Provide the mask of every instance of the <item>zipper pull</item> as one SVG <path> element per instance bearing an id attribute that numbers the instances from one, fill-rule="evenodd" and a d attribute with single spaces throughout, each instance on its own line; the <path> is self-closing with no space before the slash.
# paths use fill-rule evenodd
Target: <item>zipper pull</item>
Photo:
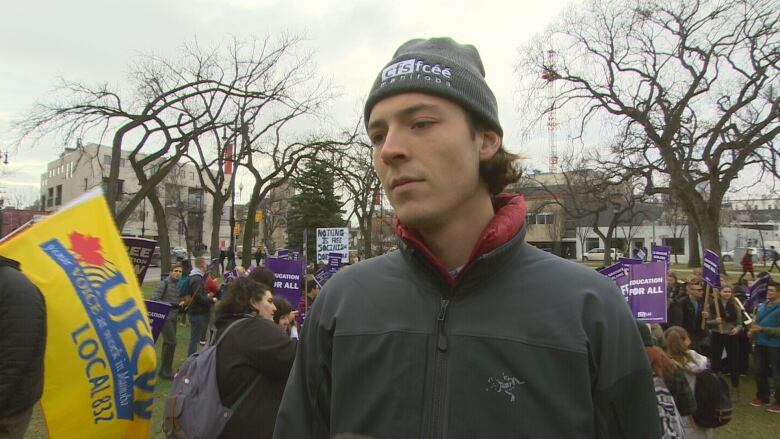
<path id="1" fill-rule="evenodd" d="M 448 343 L 447 336 L 445 332 L 445 322 L 447 309 L 449 304 L 449 300 L 445 299 L 441 299 L 441 305 L 439 315 L 437 320 L 438 322 L 438 335 L 437 346 L 438 350 L 442 352 L 446 352 L 448 348 Z"/>

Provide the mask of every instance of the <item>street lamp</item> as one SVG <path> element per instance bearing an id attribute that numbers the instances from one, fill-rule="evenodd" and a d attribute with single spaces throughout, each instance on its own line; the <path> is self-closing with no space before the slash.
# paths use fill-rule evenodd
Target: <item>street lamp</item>
<path id="1" fill-rule="evenodd" d="M 239 203 L 243 202 L 242 201 L 242 193 L 243 187 L 244 187 L 242 182 L 240 183 L 239 184 Z"/>

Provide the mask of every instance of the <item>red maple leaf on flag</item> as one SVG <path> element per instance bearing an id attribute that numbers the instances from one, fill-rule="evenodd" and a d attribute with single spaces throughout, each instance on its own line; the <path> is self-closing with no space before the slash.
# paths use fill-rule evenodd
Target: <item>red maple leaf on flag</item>
<path id="1" fill-rule="evenodd" d="M 89 264 L 96 265 L 104 265 L 105 261 L 101 251 L 102 249 L 98 238 L 82 234 L 78 232 L 72 232 L 69 236 L 71 244 L 71 249 L 80 256 L 81 260 Z"/>

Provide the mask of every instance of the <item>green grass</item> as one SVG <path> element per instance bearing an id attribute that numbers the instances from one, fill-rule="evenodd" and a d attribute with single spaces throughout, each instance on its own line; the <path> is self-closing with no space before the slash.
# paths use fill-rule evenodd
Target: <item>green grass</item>
<path id="1" fill-rule="evenodd" d="M 714 436 L 718 439 L 737 439 L 748 438 L 753 439 L 776 438 L 780 421 L 780 414 L 773 414 L 768 412 L 763 408 L 751 407 L 748 402 L 753 399 L 756 390 L 754 376 L 751 371 L 750 375 L 741 378 L 741 400 L 734 403 L 733 420 L 726 426 L 716 429 Z M 164 400 L 170 388 L 170 381 L 164 380 L 158 380 L 155 392 L 155 400 L 150 432 L 150 438 L 157 439 L 164 439 L 161 429 Z M 25 438 L 29 439 L 48 439 L 42 416 L 37 405 Z M 177 347 L 174 363 L 174 369 L 183 362 L 186 356 L 186 348 L 189 338 L 189 327 L 179 325 L 177 331 Z M 154 288 L 154 283 L 145 283 L 142 288 L 146 298 L 150 295 Z M 673 268 L 680 272 L 691 271 L 686 267 Z M 157 347 L 158 359 L 162 342 L 158 342 Z"/>

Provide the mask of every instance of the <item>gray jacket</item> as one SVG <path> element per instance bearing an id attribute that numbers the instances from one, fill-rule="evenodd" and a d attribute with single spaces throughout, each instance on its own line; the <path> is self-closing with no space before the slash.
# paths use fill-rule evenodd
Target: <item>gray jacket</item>
<path id="1" fill-rule="evenodd" d="M 524 242 L 524 227 L 510 241 L 480 257 L 468 267 L 453 289 L 421 253 L 408 248 L 356 264 L 335 275 L 324 287 L 305 322 L 296 358 L 275 425 L 275 438 L 326 438 L 351 434 L 377 438 L 656 438 L 661 436 L 652 376 L 638 331 L 625 300 L 614 282 L 590 269 L 538 250 Z"/>
<path id="2" fill-rule="evenodd" d="M 174 310 L 178 309 L 178 305 L 180 298 L 180 292 L 178 286 L 178 282 L 170 276 L 159 282 L 152 296 L 152 300 L 164 302 L 174 305 Z"/>

